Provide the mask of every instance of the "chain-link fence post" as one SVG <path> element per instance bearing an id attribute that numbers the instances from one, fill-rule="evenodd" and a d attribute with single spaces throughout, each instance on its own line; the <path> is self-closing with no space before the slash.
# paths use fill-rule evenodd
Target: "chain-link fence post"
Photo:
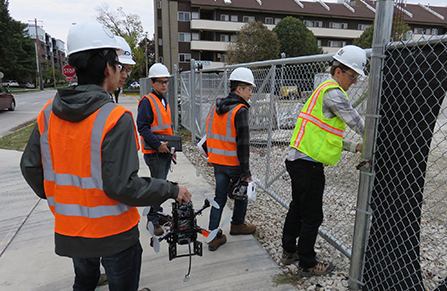
<path id="1" fill-rule="evenodd" d="M 174 87 L 173 94 L 173 105 L 172 103 L 171 110 L 173 111 L 174 119 L 173 117 L 174 123 L 174 128 L 173 128 L 175 132 L 178 131 L 179 127 L 179 122 L 178 118 L 179 114 L 178 110 L 179 106 L 179 100 L 178 95 L 179 97 L 178 86 L 178 69 L 176 64 L 174 64 L 174 72 L 173 76 L 174 82 L 173 89 Z"/>
<path id="2" fill-rule="evenodd" d="M 270 101 L 269 106 L 269 118 L 267 142 L 267 158 L 266 162 L 265 179 L 265 185 L 269 188 L 270 166 L 271 153 L 272 141 L 272 132 L 274 124 L 273 122 L 274 120 L 274 101 L 275 103 L 274 93 L 276 74 L 276 65 L 274 65 L 270 67 L 271 73 L 271 78 L 270 82 L 271 84 L 271 88 L 269 97 Z"/>
<path id="3" fill-rule="evenodd" d="M 362 154 L 363 161 L 367 161 L 365 165 L 361 167 L 360 174 L 359 191 L 356 210 L 356 215 L 349 278 L 349 287 L 353 290 L 359 290 L 362 283 L 364 256 L 366 248 L 367 237 L 371 214 L 369 205 L 374 177 L 373 157 L 375 149 L 378 121 L 379 117 L 378 112 L 380 104 L 380 96 L 382 80 L 382 72 L 385 48 L 390 39 L 393 17 L 394 2 L 391 0 L 378 0 L 376 13 L 371 60 L 371 66 L 369 84 L 369 98 L 367 106 L 365 130 Z"/>
<path id="4" fill-rule="evenodd" d="M 196 104 L 195 95 L 196 95 L 195 90 L 195 83 L 196 85 L 195 78 L 195 69 L 196 65 L 194 59 L 191 59 L 191 65 L 190 70 L 191 74 L 190 79 L 190 100 L 191 108 L 190 113 L 191 113 L 190 117 L 190 121 L 191 139 L 194 143 L 195 140 L 196 134 L 196 128 L 195 124 L 196 116 L 195 108 Z"/>

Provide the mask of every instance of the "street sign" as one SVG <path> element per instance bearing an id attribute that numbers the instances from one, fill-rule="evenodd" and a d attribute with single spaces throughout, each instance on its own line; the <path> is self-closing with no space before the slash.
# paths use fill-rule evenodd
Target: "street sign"
<path id="1" fill-rule="evenodd" d="M 66 81 L 74 81 L 74 78 L 70 77 L 66 77 Z"/>
<path id="2" fill-rule="evenodd" d="M 74 68 L 67 64 L 67 65 L 64 66 L 62 70 L 63 74 L 68 78 L 73 78 L 76 74 L 75 68 Z"/>

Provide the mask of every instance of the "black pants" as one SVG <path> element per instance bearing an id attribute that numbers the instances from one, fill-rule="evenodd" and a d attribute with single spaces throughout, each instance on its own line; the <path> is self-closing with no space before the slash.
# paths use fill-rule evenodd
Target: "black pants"
<path id="1" fill-rule="evenodd" d="M 118 98 L 121 90 L 122 89 L 118 87 L 116 91 L 114 91 L 115 101 L 115 103 L 118 103 Z"/>
<path id="2" fill-rule="evenodd" d="M 284 225 L 282 241 L 282 248 L 289 253 L 297 251 L 299 256 L 299 266 L 306 268 L 314 267 L 317 263 L 314 247 L 319 227 L 323 220 L 322 200 L 325 183 L 324 169 L 323 164 L 305 160 L 300 159 L 293 161 L 286 161 L 286 168 L 292 180 L 292 198 Z"/>

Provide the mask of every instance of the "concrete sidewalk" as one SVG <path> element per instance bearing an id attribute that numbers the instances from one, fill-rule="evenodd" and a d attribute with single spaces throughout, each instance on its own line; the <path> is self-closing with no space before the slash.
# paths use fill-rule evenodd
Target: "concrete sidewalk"
<path id="1" fill-rule="evenodd" d="M 47 291 L 71 290 L 74 276 L 71 259 L 57 256 L 54 252 L 53 228 L 54 220 L 45 200 L 39 199 L 25 182 L 20 172 L 19 163 L 22 152 L 15 151 L 0 150 L 0 175 L 1 179 L 0 200 L 0 220 L 1 224 L 0 235 L 0 290 L 43 290 Z M 168 245 L 164 240 L 161 244 L 160 253 L 156 254 L 149 244 L 150 235 L 145 228 L 146 221 L 143 217 L 140 226 L 141 235 L 140 240 L 144 250 L 140 284 L 140 288 L 147 287 L 153 291 L 166 290 L 297 290 L 292 285 L 275 286 L 271 279 L 274 275 L 280 273 L 280 269 L 253 236 L 229 236 L 229 224 L 223 228 L 227 236 L 227 243 L 214 252 L 209 252 L 204 237 L 198 236 L 204 248 L 202 257 L 192 256 L 191 279 L 187 282 L 182 281 L 188 270 L 188 257 L 177 258 L 172 261 L 168 259 Z M 173 171 L 168 175 L 169 179 L 187 187 L 193 195 L 193 202 L 196 210 L 203 205 L 203 198 L 197 193 L 197 189 L 209 197 L 213 197 L 214 190 L 203 178 L 196 175 L 196 170 L 184 155 L 178 153 L 178 164 L 173 166 Z M 198 219 L 198 226 L 208 227 L 209 208 Z M 140 176 L 149 176 L 149 172 L 140 153 Z M 163 205 L 166 213 L 171 213 L 171 199 Z M 178 246 L 178 254 L 188 253 L 188 246 Z M 227 206 L 223 214 L 223 219 L 232 214 Z M 97 290 L 108 290 L 107 286 L 97 287 Z"/>

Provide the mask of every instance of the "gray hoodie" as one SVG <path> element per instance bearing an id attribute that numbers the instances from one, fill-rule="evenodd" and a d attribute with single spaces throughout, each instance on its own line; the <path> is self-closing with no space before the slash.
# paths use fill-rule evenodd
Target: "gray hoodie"
<path id="1" fill-rule="evenodd" d="M 102 166 L 103 188 L 107 196 L 122 203 L 133 206 L 141 206 L 158 205 L 170 198 L 177 198 L 179 190 L 176 184 L 168 181 L 138 176 L 139 162 L 134 127 L 134 121 L 131 114 L 125 113 L 105 137 L 102 144 Z M 128 248 L 139 241 L 138 225 L 127 231 L 110 237 L 100 238 L 71 237 L 55 233 L 56 254 L 76 258 L 104 257 L 116 254 Z M 106 103 L 112 102 L 108 93 L 101 87 L 94 85 L 82 85 L 63 88 L 58 90 L 51 106 L 54 114 L 62 119 L 73 122 L 80 122 L 95 112 Z M 40 146 L 40 134 L 36 124 L 22 157 L 20 165 L 24 178 L 39 197 L 46 199 L 43 177 Z"/>

